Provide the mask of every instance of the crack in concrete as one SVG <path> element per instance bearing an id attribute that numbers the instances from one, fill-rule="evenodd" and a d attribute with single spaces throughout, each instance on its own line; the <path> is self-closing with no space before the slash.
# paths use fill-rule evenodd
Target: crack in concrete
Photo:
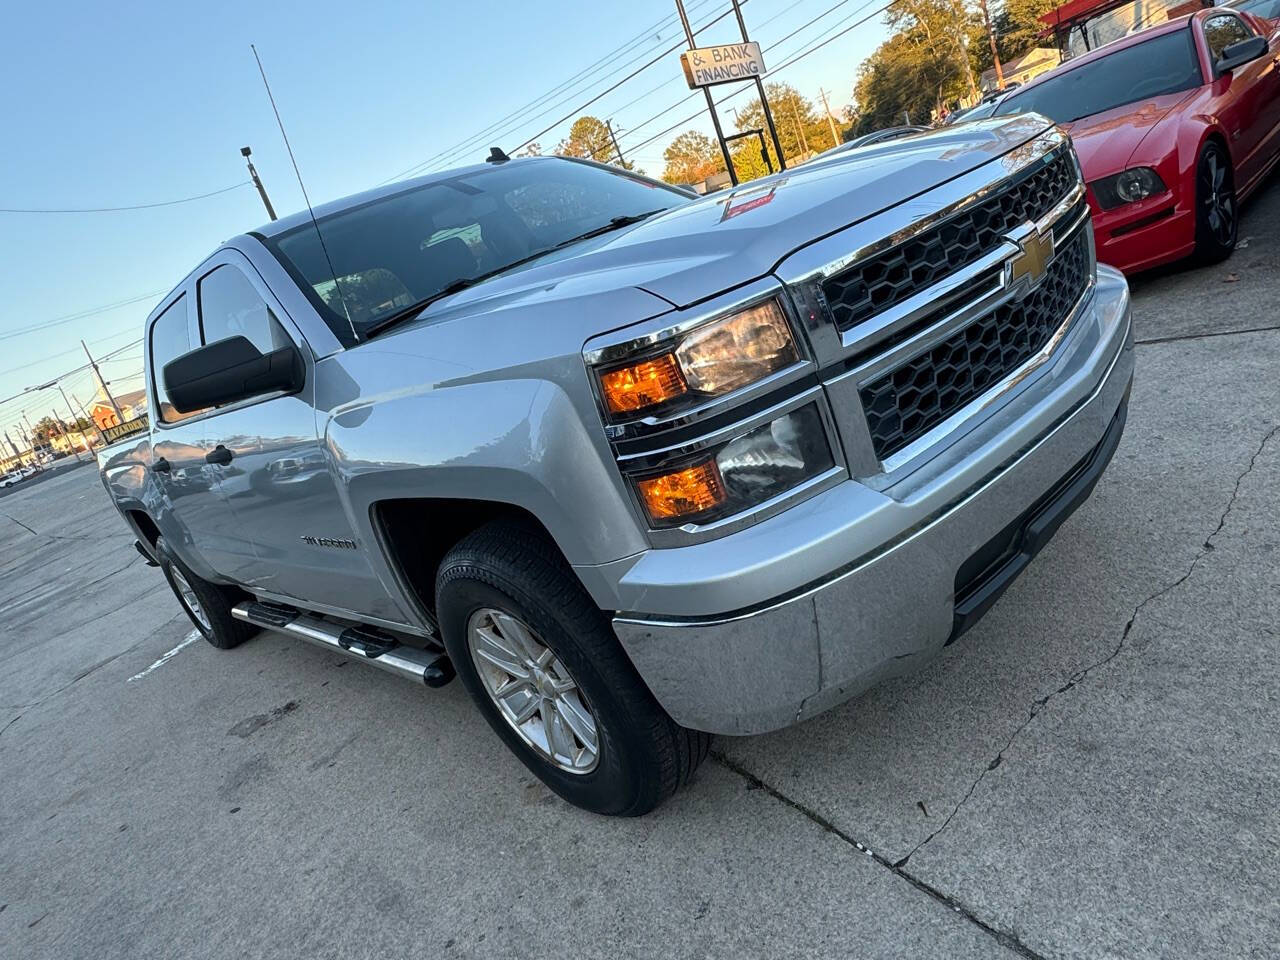
<path id="1" fill-rule="evenodd" d="M 968 906 L 906 870 L 886 857 L 876 853 L 844 831 L 818 812 L 783 793 L 736 763 L 719 751 L 712 751 L 711 756 L 724 767 L 748 782 L 752 787 L 762 790 L 775 799 L 798 812 L 819 827 L 865 855 L 877 864 L 964 919 L 1001 945 L 1019 956 L 1033 960 L 1046 960 L 1043 955 L 1036 952 L 1013 933 L 1002 929 L 982 919 Z"/>
<path id="2" fill-rule="evenodd" d="M 1225 331 L 1177 335 L 1144 339 L 1135 339 L 1135 345 L 1144 345 L 1168 343 L 1248 334 L 1266 332 L 1280 331 L 1280 325 L 1272 325 L 1259 327 Z"/>
<path id="3" fill-rule="evenodd" d="M 1214 530 L 1208 535 L 1183 574 L 1170 583 L 1148 595 L 1137 604 L 1122 631 L 1118 643 L 1106 656 L 1076 671 L 1057 689 L 1033 701 L 1025 720 L 1015 728 L 1003 747 L 975 778 L 963 796 L 938 828 L 923 839 L 893 865 L 903 868 L 916 853 L 944 831 L 973 795 L 985 776 L 1003 763 L 1005 754 L 1051 700 L 1069 691 L 1085 680 L 1089 674 L 1115 660 L 1122 652 L 1140 614 L 1148 605 L 1172 592 L 1188 580 L 1194 573 L 1202 559 L 1215 549 L 1213 541 L 1221 532 L 1238 498 L 1242 483 L 1252 471 L 1267 444 L 1280 430 L 1279 423 L 1266 433 L 1243 471 L 1237 476 L 1233 490 Z"/>
<path id="4" fill-rule="evenodd" d="M 92 537 L 82 536 L 67 536 L 41 533 L 34 529 L 24 522 L 6 513 L 0 515 L 21 527 L 33 536 L 58 541 L 95 542 L 119 539 L 115 536 Z"/>

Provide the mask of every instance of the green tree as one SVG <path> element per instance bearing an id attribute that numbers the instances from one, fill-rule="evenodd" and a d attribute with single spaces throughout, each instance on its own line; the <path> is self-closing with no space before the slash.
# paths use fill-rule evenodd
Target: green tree
<path id="1" fill-rule="evenodd" d="M 47 416 L 37 421 L 33 428 L 33 439 L 40 442 L 47 442 L 51 436 L 59 436 L 64 432 L 65 428 L 63 424 L 51 417 Z"/>
<path id="2" fill-rule="evenodd" d="M 817 153 L 834 146 L 826 119 L 813 102 L 788 83 L 774 82 L 766 84 L 766 94 L 784 154 L 788 161 L 797 160 L 811 153 Z M 760 129 L 764 131 L 769 156 L 776 171 L 779 166 L 759 99 L 754 99 L 735 114 L 738 130 Z M 735 147 L 734 155 L 748 152 L 755 157 L 754 161 L 744 158 L 754 168 L 759 162 L 758 142 L 745 139 Z M 748 179 L 743 170 L 738 170 L 740 179 Z M 758 175 L 767 172 L 761 165 Z"/>
<path id="3" fill-rule="evenodd" d="M 663 157 L 665 164 L 661 179 L 671 183 L 688 184 L 700 182 L 708 177 L 725 169 L 721 152 L 714 139 L 696 130 L 688 130 L 675 138 L 664 150 Z"/>
<path id="4" fill-rule="evenodd" d="M 634 170 L 634 165 L 629 162 L 619 162 L 612 137 L 606 122 L 592 116 L 583 116 L 576 119 L 570 129 L 568 137 L 559 142 L 554 152 L 558 155 L 591 159 L 603 163 L 611 163 L 627 170 Z"/>

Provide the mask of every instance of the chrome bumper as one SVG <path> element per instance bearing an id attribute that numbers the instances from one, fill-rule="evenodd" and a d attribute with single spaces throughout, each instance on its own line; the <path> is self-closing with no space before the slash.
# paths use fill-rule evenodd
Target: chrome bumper
<path id="1" fill-rule="evenodd" d="M 1118 442 L 1134 366 L 1128 290 L 1120 273 L 1100 266 L 1097 287 L 1069 328 L 1051 363 L 983 422 L 919 469 L 878 489 L 852 479 L 754 527 L 710 542 L 649 552 L 620 563 L 609 580 L 616 610 L 614 624 L 618 637 L 651 691 L 673 717 L 684 726 L 725 734 L 756 734 L 793 724 L 850 698 L 882 679 L 914 670 L 975 621 L 1058 525 L 1088 495 Z M 984 564 L 1018 517 L 1037 521 L 1032 536 L 1014 537 L 1012 566 L 982 569 L 979 583 L 956 582 Z M 593 569 L 597 583 L 608 571 Z"/>

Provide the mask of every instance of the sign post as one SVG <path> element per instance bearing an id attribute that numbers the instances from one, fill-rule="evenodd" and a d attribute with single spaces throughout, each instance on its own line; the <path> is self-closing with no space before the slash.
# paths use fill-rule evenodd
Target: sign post
<path id="1" fill-rule="evenodd" d="M 738 181 L 715 107 L 714 101 L 709 86 L 702 86 L 713 125 L 731 183 L 736 187 Z M 695 39 L 684 7 L 683 0 L 676 0 L 676 5 L 686 36 L 691 52 L 695 51 Z M 684 62 L 685 53 L 682 57 L 682 64 Z M 695 85 L 690 83 L 691 88 Z"/>
<path id="2" fill-rule="evenodd" d="M 761 63 L 761 70 L 754 77 L 766 123 L 774 146 L 780 169 L 786 171 L 786 162 L 765 91 L 761 75 L 765 72 Z M 748 41 L 748 36 L 740 5 L 740 0 L 731 0 L 743 41 Z"/>

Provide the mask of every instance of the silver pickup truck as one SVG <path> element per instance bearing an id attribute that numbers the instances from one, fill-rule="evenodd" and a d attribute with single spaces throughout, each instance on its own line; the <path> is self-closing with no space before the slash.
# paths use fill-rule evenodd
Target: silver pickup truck
<path id="1" fill-rule="evenodd" d="M 754 734 L 796 723 L 927 661 L 974 623 L 1092 489 L 1114 452 L 1124 426 L 1133 366 L 1127 285 L 1117 271 L 1097 266 L 1082 175 L 1067 137 L 1043 118 L 1025 114 L 859 149 L 705 199 L 611 167 L 558 157 L 492 161 L 366 192 L 230 239 L 165 296 L 145 323 L 150 433 L 102 452 L 105 487 L 197 627 L 215 647 L 232 647 L 263 628 L 287 633 L 435 687 L 458 674 L 493 729 L 534 773 L 569 802 L 604 814 L 641 815 L 668 797 L 707 755 L 711 734 Z"/>

